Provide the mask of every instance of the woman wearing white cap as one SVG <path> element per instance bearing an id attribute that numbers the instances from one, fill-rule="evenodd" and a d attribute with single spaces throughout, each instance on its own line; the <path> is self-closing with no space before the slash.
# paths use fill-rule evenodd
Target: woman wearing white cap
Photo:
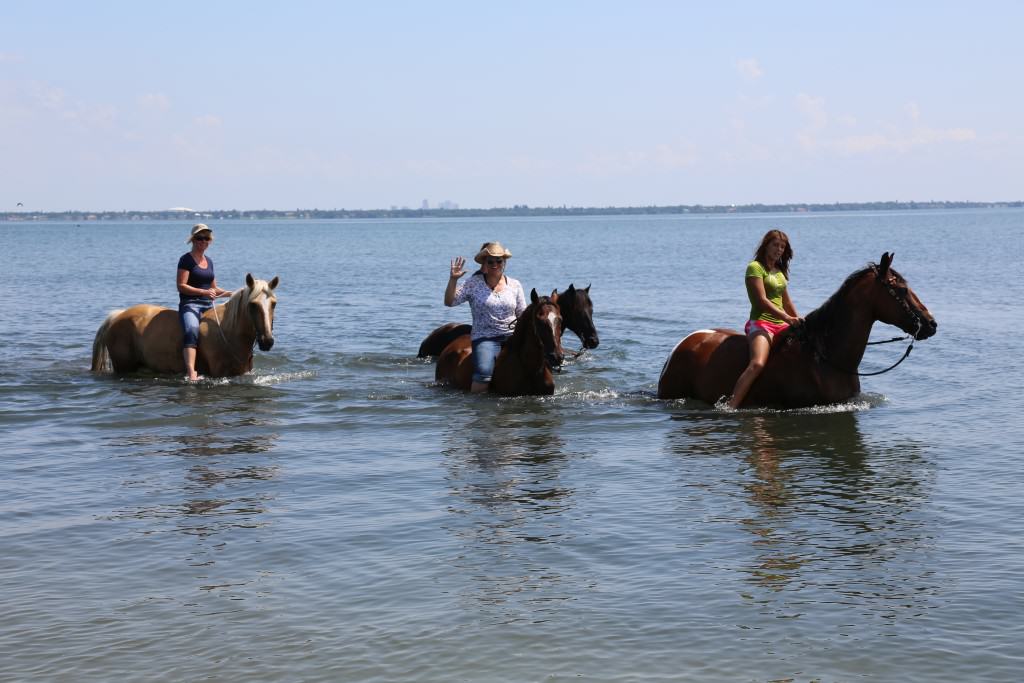
<path id="1" fill-rule="evenodd" d="M 206 224 L 196 224 L 191 228 L 190 236 L 186 242 L 192 245 L 191 251 L 182 255 L 178 262 L 176 283 L 179 294 L 179 317 L 184 333 L 184 345 L 183 354 L 187 380 L 194 381 L 201 378 L 195 368 L 200 321 L 204 312 L 212 307 L 217 297 L 230 296 L 231 292 L 218 287 L 215 278 L 213 260 L 205 254 L 213 239 L 213 232 Z"/>
<path id="2" fill-rule="evenodd" d="M 449 279 L 444 296 L 444 305 L 452 307 L 469 301 L 472 317 L 472 329 L 471 334 L 473 373 L 471 390 L 474 394 L 487 391 L 493 373 L 494 363 L 503 343 L 511 334 L 515 320 L 526 308 L 525 295 L 520 281 L 505 275 L 505 263 L 512 254 L 498 242 L 485 242 L 473 259 L 482 266 L 462 286 L 457 286 L 457 282 L 464 274 L 465 259 L 460 256 L 452 260 Z"/>

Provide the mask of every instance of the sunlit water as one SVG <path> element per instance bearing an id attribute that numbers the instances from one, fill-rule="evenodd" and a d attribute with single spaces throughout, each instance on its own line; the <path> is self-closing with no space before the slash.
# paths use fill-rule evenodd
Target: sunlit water
<path id="1" fill-rule="evenodd" d="M 87 370 L 92 337 L 107 310 L 143 301 L 174 305 L 173 271 L 189 226 L 184 223 L 0 224 L 9 253 L 0 316 L 7 342 L 0 378 L 0 579 L 0 680 L 266 681 L 824 681 L 1017 680 L 1024 663 L 1024 522 L 1019 324 L 1024 280 L 1017 274 L 1024 212 L 990 210 L 822 215 L 218 223 L 212 251 L 222 287 L 240 287 L 245 275 L 280 276 L 275 345 L 246 377 L 187 385 L 176 378 L 92 376 Z M 895 371 L 863 381 L 864 393 L 848 404 L 804 411 L 730 411 L 694 402 L 660 402 L 653 397 L 662 363 L 678 339 L 700 326 L 741 326 L 747 309 L 741 274 L 761 234 L 776 224 L 788 232 L 796 249 L 790 292 L 803 314 L 823 302 L 849 273 L 888 251 L 940 325 Z M 473 398 L 432 386 L 433 366 L 414 357 L 421 338 L 441 321 L 468 320 L 468 309 L 441 305 L 449 259 L 498 238 L 514 252 L 508 272 L 541 292 L 590 284 L 602 344 L 564 369 L 553 398 Z M 885 368 L 904 351 L 898 344 L 869 349 L 862 371 Z M 898 334 L 879 325 L 875 339 Z"/>

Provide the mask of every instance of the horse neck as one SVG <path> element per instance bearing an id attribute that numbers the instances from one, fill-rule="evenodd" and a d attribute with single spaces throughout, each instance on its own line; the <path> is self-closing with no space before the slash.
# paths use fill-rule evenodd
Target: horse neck
<path id="1" fill-rule="evenodd" d="M 221 313 L 221 326 L 225 338 L 234 342 L 238 345 L 251 347 L 256 337 L 256 330 L 248 313 L 247 308 L 251 291 L 247 286 L 235 292 L 226 303 L 220 307 Z"/>
<path id="2" fill-rule="evenodd" d="M 574 294 L 573 296 L 560 296 L 558 302 L 564 326 L 569 329 L 578 334 L 576 317 L 577 313 L 576 299 L 578 295 Z"/>
<path id="3" fill-rule="evenodd" d="M 543 345 L 536 331 L 536 324 L 535 319 L 536 307 L 532 302 L 518 319 L 513 335 L 506 343 L 509 357 L 519 364 L 522 373 L 526 375 L 543 374 L 546 368 Z"/>
<path id="4" fill-rule="evenodd" d="M 862 278 L 851 278 L 824 304 L 810 313 L 805 320 L 806 332 L 816 350 L 832 364 L 844 368 L 857 368 L 864 354 L 874 321 L 870 306 L 870 297 L 862 295 L 861 290 L 866 286 Z"/>

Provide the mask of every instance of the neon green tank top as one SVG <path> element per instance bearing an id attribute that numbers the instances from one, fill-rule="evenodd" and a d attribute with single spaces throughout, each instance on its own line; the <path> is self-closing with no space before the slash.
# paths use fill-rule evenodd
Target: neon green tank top
<path id="1" fill-rule="evenodd" d="M 779 308 L 783 310 L 783 296 L 787 286 L 787 279 L 782 272 L 768 273 L 760 262 L 754 260 L 747 265 L 745 278 L 758 277 L 763 280 L 765 292 L 768 299 Z M 785 322 L 766 311 L 761 311 L 756 302 L 752 298 L 751 305 L 750 320 L 761 320 L 778 324 Z"/>

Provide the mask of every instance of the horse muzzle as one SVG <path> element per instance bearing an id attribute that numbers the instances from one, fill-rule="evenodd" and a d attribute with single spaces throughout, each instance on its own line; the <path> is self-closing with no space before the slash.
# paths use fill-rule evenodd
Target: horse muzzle
<path id="1" fill-rule="evenodd" d="M 921 322 L 920 326 L 914 335 L 914 340 L 924 340 L 936 334 L 937 330 L 937 322 L 931 318 L 927 318 Z"/>
<path id="2" fill-rule="evenodd" d="M 274 340 L 273 336 L 267 335 L 261 335 L 257 337 L 257 345 L 261 351 L 268 351 L 272 348 L 274 344 Z"/>
<path id="3" fill-rule="evenodd" d="M 595 334 L 586 336 L 586 337 L 581 339 L 584 349 L 596 349 L 599 345 L 599 339 L 597 334 Z"/>
<path id="4" fill-rule="evenodd" d="M 564 355 L 560 353 L 545 353 L 545 359 L 549 367 L 559 373 L 564 362 Z"/>

